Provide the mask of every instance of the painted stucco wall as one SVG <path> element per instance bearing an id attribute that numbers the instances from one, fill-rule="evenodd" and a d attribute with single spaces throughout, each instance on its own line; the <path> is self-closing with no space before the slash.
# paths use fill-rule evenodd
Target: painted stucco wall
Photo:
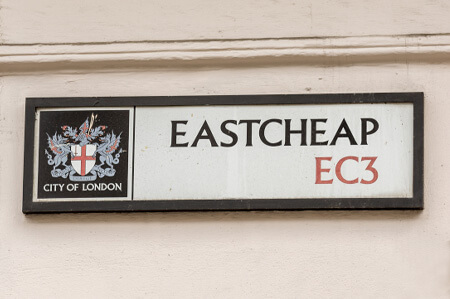
<path id="1" fill-rule="evenodd" d="M 448 1 L 266 1 L 112 1 L 0 0 L 0 298 L 108 298 L 185 298 L 448 298 L 450 294 L 450 169 L 448 132 L 450 128 L 450 25 Z M 414 92 L 425 92 L 425 209 L 421 211 L 341 211 L 85 214 L 23 215 L 21 211 L 24 138 L 24 105 L 26 97 L 191 95 L 236 94 L 389 92 Z"/>

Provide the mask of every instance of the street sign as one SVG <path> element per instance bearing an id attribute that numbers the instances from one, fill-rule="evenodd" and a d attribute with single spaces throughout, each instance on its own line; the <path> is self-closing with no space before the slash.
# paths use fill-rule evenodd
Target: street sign
<path id="1" fill-rule="evenodd" d="M 62 212 L 239 210 L 352 209 L 423 209 L 423 93 L 376 93 L 371 94 L 269 95 L 158 97 L 100 98 L 27 98 L 25 142 L 24 194 L 23 213 Z"/>

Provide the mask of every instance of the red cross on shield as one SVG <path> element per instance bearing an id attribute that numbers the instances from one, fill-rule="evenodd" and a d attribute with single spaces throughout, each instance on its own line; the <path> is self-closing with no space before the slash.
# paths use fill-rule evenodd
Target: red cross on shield
<path id="1" fill-rule="evenodd" d="M 93 157 L 96 149 L 96 145 L 88 144 L 81 147 L 80 145 L 71 145 L 71 149 L 73 156 L 71 159 L 71 163 L 76 172 L 82 176 L 84 176 L 89 173 L 94 166 L 96 161 L 96 157 Z"/>

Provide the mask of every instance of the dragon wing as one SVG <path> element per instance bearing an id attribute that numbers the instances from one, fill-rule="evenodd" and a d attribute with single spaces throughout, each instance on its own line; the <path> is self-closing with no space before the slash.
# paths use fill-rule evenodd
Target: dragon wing
<path id="1" fill-rule="evenodd" d="M 107 153 L 111 154 L 115 152 L 115 150 L 119 147 L 121 136 L 122 133 L 116 136 L 113 131 L 111 134 L 111 138 L 107 148 L 106 153 Z"/>
<path id="2" fill-rule="evenodd" d="M 59 154 L 63 154 L 66 150 L 70 151 L 69 146 L 66 144 L 60 142 L 65 140 L 65 139 L 55 133 L 56 134 L 52 137 L 50 137 L 47 133 L 48 139 L 48 145 L 52 152 L 58 155 Z"/>

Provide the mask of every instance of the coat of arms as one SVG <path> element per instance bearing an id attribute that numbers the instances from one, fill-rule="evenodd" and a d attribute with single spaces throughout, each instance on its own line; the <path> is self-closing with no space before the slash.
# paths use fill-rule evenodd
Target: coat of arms
<path id="1" fill-rule="evenodd" d="M 85 122 L 78 128 L 65 125 L 61 127 L 62 134 L 55 132 L 52 137 L 47 133 L 49 151 L 45 150 L 49 165 L 54 167 L 51 171 L 52 177 L 56 178 L 60 177 L 65 178 L 69 177 L 70 181 L 94 181 L 99 177 L 113 177 L 116 171 L 113 166 L 119 164 L 120 155 L 123 151 L 119 147 L 121 134 L 115 135 L 113 131 L 106 133 L 107 126 L 102 125 L 95 127 L 93 125 L 98 115 L 91 114 L 90 120 L 88 116 Z M 70 165 L 68 165 L 68 160 L 70 156 Z"/>

